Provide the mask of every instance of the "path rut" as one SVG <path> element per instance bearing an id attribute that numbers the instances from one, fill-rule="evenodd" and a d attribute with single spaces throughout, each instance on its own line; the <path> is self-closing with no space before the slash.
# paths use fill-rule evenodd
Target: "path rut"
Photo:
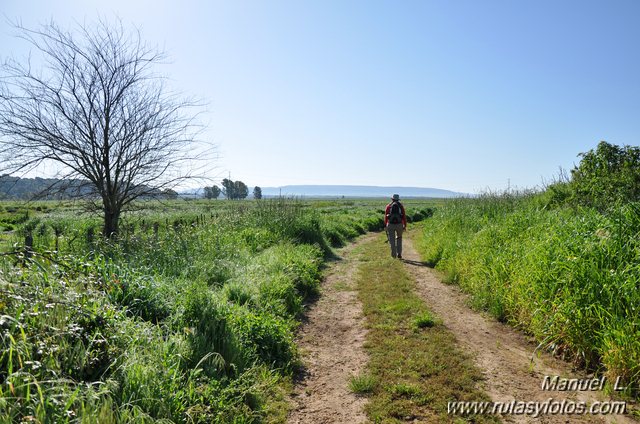
<path id="1" fill-rule="evenodd" d="M 423 264 L 409 237 L 404 236 L 404 256 L 406 268 L 416 280 L 418 291 L 430 309 L 441 318 L 444 324 L 456 337 L 462 348 L 469 352 L 485 376 L 485 389 L 494 401 L 545 401 L 550 398 L 584 401 L 590 404 L 596 401 L 608 400 L 599 392 L 558 392 L 542 391 L 541 384 L 545 375 L 559 375 L 569 378 L 585 378 L 585 376 L 570 372 L 566 363 L 546 354 L 534 355 L 535 345 L 514 329 L 470 309 L 466 304 L 468 296 L 460 291 L 457 287 L 443 284 L 436 272 Z M 544 423 L 574 423 L 583 422 L 638 423 L 626 415 L 605 415 L 601 416 L 587 415 L 545 415 L 538 418 L 515 415 L 502 415 L 504 422 L 527 423 L 531 422 Z"/>
<path id="2" fill-rule="evenodd" d="M 362 308 L 357 296 L 354 279 L 354 273 L 357 269 L 357 258 L 353 251 L 356 247 L 373 239 L 378 234 L 367 234 L 348 246 L 337 251 L 338 259 L 331 264 L 328 272 L 321 285 L 321 296 L 316 303 L 310 306 L 303 324 L 298 334 L 298 342 L 302 355 L 304 371 L 300 379 L 296 382 L 291 399 L 293 406 L 287 421 L 292 424 L 305 423 L 315 424 L 326 423 L 343 423 L 356 424 L 366 422 L 367 418 L 364 412 L 365 397 L 356 395 L 347 389 L 350 376 L 359 374 L 367 362 L 367 356 L 363 346 L 366 334 Z"/>

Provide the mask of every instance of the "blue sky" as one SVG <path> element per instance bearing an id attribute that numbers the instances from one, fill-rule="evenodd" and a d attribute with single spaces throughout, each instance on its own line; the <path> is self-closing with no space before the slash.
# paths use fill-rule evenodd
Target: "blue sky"
<path id="1" fill-rule="evenodd" d="M 435 187 L 465 192 L 536 186 L 558 174 L 559 166 L 569 170 L 578 160 L 577 154 L 595 147 L 601 139 L 617 144 L 640 144 L 640 1 L 567 1 L 458 0 L 420 1 L 139 1 L 3 0 L 0 13 L 31 28 L 51 19 L 67 27 L 75 20 L 91 22 L 98 16 L 119 16 L 125 23 L 139 27 L 145 40 L 166 50 L 172 60 L 158 70 L 171 78 L 171 87 L 206 101 L 208 129 L 202 136 L 216 144 L 220 157 L 211 176 L 244 180 L 248 185 L 273 186 L 289 184 L 352 184 Z M 28 51 L 4 19 L 0 24 L 0 56 L 24 57 Z"/>

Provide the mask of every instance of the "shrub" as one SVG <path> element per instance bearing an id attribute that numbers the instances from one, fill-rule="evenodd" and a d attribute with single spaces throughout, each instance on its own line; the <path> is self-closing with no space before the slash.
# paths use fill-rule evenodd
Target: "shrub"
<path id="1" fill-rule="evenodd" d="M 602 210 L 607 209 L 611 204 L 616 203 L 640 200 L 640 147 L 627 145 L 622 147 L 601 141 L 596 149 L 580 154 L 581 160 L 578 166 L 571 171 L 571 184 L 576 202 L 583 205 L 592 206 Z"/>
<path id="2" fill-rule="evenodd" d="M 566 181 L 559 181 L 547 186 L 546 190 L 540 195 L 543 207 L 556 207 L 564 205 L 571 201 L 573 194 L 573 189 L 570 183 Z"/>

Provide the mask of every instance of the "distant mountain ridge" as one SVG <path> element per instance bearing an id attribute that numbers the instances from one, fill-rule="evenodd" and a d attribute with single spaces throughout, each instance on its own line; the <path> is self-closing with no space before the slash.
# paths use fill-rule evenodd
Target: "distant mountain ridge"
<path id="1" fill-rule="evenodd" d="M 38 177 L 32 178 L 22 178 L 4 174 L 0 176 L 0 199 L 21 199 L 58 200 L 85 197 L 97 197 L 96 189 L 93 184 L 86 180 L 76 178 L 72 179 L 42 178 Z M 137 189 L 144 190 L 144 195 L 139 198 L 175 198 L 178 194 L 172 190 L 157 190 L 144 185 L 133 186 L 133 189 Z"/>
<path id="2" fill-rule="evenodd" d="M 5 174 L 0 176 L 0 199 L 30 199 L 34 198 L 45 199 L 67 199 L 72 197 L 76 197 L 92 193 L 92 189 L 85 180 L 75 179 L 70 179 L 64 180 L 52 178 L 42 178 L 38 177 L 32 178 L 21 178 Z"/>
<path id="3" fill-rule="evenodd" d="M 332 197 L 362 197 L 387 198 L 396 193 L 402 198 L 414 197 L 425 198 L 448 198 L 466 196 L 467 194 L 443 189 L 420 187 L 395 187 L 375 186 L 353 185 L 288 185 L 279 187 L 262 187 L 262 193 L 264 197 L 279 196 Z"/>
<path id="4" fill-rule="evenodd" d="M 396 187 L 353 185 L 287 185 L 280 187 L 262 187 L 262 193 L 264 197 L 286 196 L 331 198 L 351 197 L 362 198 L 388 198 L 395 193 L 399 194 L 401 198 L 446 198 L 467 196 L 467 194 L 443 189 L 419 187 Z M 50 178 L 21 178 L 8 175 L 0 175 L 0 199 L 26 199 L 36 197 L 43 199 L 61 199 L 90 194 L 93 190 L 86 181 L 78 180 L 62 180 Z M 179 194 L 186 197 L 201 197 L 203 193 L 202 187 Z M 50 191 L 51 186 L 57 186 L 58 190 Z"/>

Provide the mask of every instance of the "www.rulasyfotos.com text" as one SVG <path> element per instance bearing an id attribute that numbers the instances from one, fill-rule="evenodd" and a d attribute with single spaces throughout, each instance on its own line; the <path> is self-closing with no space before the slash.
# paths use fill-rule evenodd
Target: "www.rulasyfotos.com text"
<path id="1" fill-rule="evenodd" d="M 448 413 L 454 415 L 526 415 L 535 418 L 545 415 L 594 415 L 627 414 L 627 401 L 595 401 L 591 403 L 566 399 L 557 399 L 550 397 L 543 401 L 521 401 L 515 400 L 500 402 L 448 402 Z M 540 386 L 543 391 L 571 392 L 584 391 L 603 391 L 607 382 L 607 377 L 583 379 L 576 378 L 570 379 L 557 376 L 544 376 Z M 621 378 L 617 377 L 613 385 L 613 391 L 621 391 L 625 389 L 621 383 Z"/>

